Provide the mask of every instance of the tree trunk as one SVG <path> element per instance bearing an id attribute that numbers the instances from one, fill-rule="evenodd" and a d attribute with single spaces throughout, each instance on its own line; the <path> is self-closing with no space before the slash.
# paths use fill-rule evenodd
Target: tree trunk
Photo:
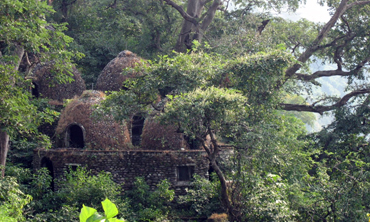
<path id="1" fill-rule="evenodd" d="M 1 177 L 3 178 L 5 174 L 5 171 L 6 159 L 9 148 L 9 135 L 4 131 L 0 131 L 0 161 L 1 173 Z"/>
<path id="2" fill-rule="evenodd" d="M 7 126 L 0 123 L 0 158 L 1 176 L 3 179 L 5 172 L 7 154 L 9 150 L 9 136 L 5 131 L 1 130 L 1 128 L 5 127 L 6 128 Z M 18 57 L 16 61 L 13 62 L 14 66 L 14 70 L 17 72 L 19 68 L 22 58 L 24 54 L 24 47 L 18 44 L 15 44 L 13 49 L 12 54 L 13 55 Z M 15 84 L 14 79 L 10 79 L 11 84 Z"/>
<path id="3" fill-rule="evenodd" d="M 184 20 L 181 31 L 178 38 L 175 48 L 176 52 L 186 52 L 187 49 L 191 49 L 192 41 L 193 41 L 192 36 L 192 32 L 194 32 L 197 28 L 193 23 L 187 20 Z M 203 9 L 202 1 L 198 0 L 188 0 L 187 13 L 189 15 L 194 18 L 199 18 Z"/>
<path id="4" fill-rule="evenodd" d="M 220 148 L 216 139 L 215 136 L 210 128 L 208 128 L 208 132 L 211 138 L 211 141 L 212 145 L 207 147 L 204 141 L 204 140 L 199 137 L 197 138 L 201 141 L 204 148 L 208 155 L 210 162 L 220 181 L 221 189 L 221 201 L 223 205 L 226 209 L 229 217 L 229 221 L 240 221 L 240 218 L 237 218 L 236 211 L 233 205 L 230 200 L 229 193 L 229 188 L 228 188 L 226 179 L 222 171 L 218 165 L 216 161 L 216 159 L 219 155 Z"/>
<path id="5" fill-rule="evenodd" d="M 214 0 L 212 4 L 203 16 L 202 13 L 204 6 L 210 0 L 188 0 L 187 13 L 186 11 L 187 16 L 194 18 L 197 20 L 203 17 L 202 22 L 198 23 L 191 21 L 183 16 L 184 20 L 183 25 L 176 44 L 175 49 L 178 52 L 186 52 L 187 49 L 191 49 L 193 40 L 197 40 L 197 41 L 201 42 L 203 37 L 206 30 L 212 22 L 214 18 L 216 12 L 219 6 L 222 4 L 222 0 Z M 176 5 L 177 10 L 179 6 Z M 172 4 L 176 4 L 173 1 Z"/>

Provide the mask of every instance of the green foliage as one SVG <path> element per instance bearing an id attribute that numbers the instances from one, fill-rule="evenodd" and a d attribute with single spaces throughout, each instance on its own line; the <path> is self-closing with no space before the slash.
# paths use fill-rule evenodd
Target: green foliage
<path id="1" fill-rule="evenodd" d="M 40 169 L 33 177 L 27 189 L 27 193 L 31 194 L 34 198 L 27 208 L 27 212 L 32 212 L 32 214 L 27 215 L 29 221 L 39 222 L 44 221 L 77 221 L 78 209 L 84 204 L 89 205 L 101 210 L 100 199 L 108 198 L 114 200 L 120 207 L 125 208 L 124 204 L 120 198 L 120 193 L 121 189 L 119 185 L 112 181 L 111 175 L 109 173 L 101 172 L 94 176 L 90 174 L 92 173 L 84 168 L 78 167 L 75 171 L 65 172 L 66 179 L 55 181 L 58 185 L 58 191 L 54 192 L 51 189 L 52 179 L 47 169 L 45 168 Z"/>
<path id="2" fill-rule="evenodd" d="M 135 181 L 132 190 L 126 191 L 126 196 L 128 197 L 129 205 L 129 209 L 130 213 L 127 217 L 129 221 L 161 221 L 165 220 L 167 216 L 171 209 L 170 207 L 170 203 L 174 198 L 174 191 L 169 189 L 170 183 L 166 180 L 161 181 L 157 186 L 156 190 L 151 191 L 149 185 L 145 182 L 144 178 L 138 177 Z"/>
<path id="3" fill-rule="evenodd" d="M 212 181 L 201 177 L 198 175 L 194 175 L 194 181 L 192 181 L 192 187 L 189 189 L 187 189 L 187 194 L 183 196 L 178 196 L 178 203 L 182 205 L 179 206 L 180 209 L 186 209 L 185 212 L 180 212 L 187 215 L 191 215 L 195 217 L 208 217 L 212 214 L 216 212 L 223 212 L 223 210 L 220 201 L 220 186 L 219 181 L 216 175 L 211 175 L 213 179 Z"/>
<path id="4" fill-rule="evenodd" d="M 291 116 L 282 116 L 276 114 L 267 119 L 265 124 L 255 127 L 253 132 L 246 134 L 242 134 L 239 139 L 241 148 L 236 149 L 236 153 L 230 160 L 230 167 L 235 171 L 228 175 L 232 182 L 230 185 L 231 189 L 230 194 L 232 200 L 237 208 L 240 209 L 240 218 L 245 218 L 242 220 L 261 221 L 286 221 L 293 220 L 298 213 L 291 197 L 296 197 L 293 193 L 301 193 L 300 189 L 302 178 L 308 177 L 308 170 L 310 166 L 310 157 L 303 149 L 306 143 L 297 139 L 305 135 L 305 131 L 304 124 L 296 118 Z"/>
<path id="5" fill-rule="evenodd" d="M 156 57 L 157 53 L 169 53 L 178 36 L 173 34 L 180 24 L 182 17 L 172 8 L 167 6 L 160 1 L 133 0 L 125 1 L 117 1 L 113 2 L 108 0 L 74 1 L 60 0 L 58 1 L 53 1 L 53 6 L 57 13 L 53 15 L 52 20 L 60 22 L 68 22 L 68 31 L 65 32 L 75 40 L 69 47 L 85 53 L 86 57 L 77 62 L 88 87 L 86 88 L 91 88 L 96 81 L 100 72 L 110 60 L 117 56 L 118 53 L 126 49 L 134 52 L 145 58 L 151 58 Z"/>
<path id="6" fill-rule="evenodd" d="M 182 131 L 186 135 L 194 139 L 196 136 L 205 138 L 209 132 L 210 128 L 217 135 L 229 138 L 233 138 L 235 137 L 234 133 L 242 132 L 240 130 L 248 130 L 248 125 L 245 120 L 248 118 L 248 114 L 250 109 L 247 103 L 248 100 L 238 91 L 226 89 L 219 89 L 214 87 L 210 87 L 204 90 L 198 89 L 192 92 L 178 96 L 166 105 L 166 112 L 161 117 L 161 121 L 179 124 Z"/>
<path id="7" fill-rule="evenodd" d="M 15 178 L 6 176 L 6 177 L 0 179 L 0 221 L 25 221 L 25 218 L 23 216 L 23 210 L 24 206 L 28 204 L 31 201 L 32 197 L 23 193 L 19 188 L 19 186 Z"/>
<path id="8" fill-rule="evenodd" d="M 103 221 L 111 222 L 120 221 L 124 221 L 126 220 L 114 218 L 118 214 L 118 210 L 115 204 L 113 204 L 110 200 L 106 198 L 105 200 L 101 202 L 101 203 L 103 207 L 105 216 L 103 216 L 97 213 L 97 210 L 93 208 L 87 207 L 84 204 L 79 217 L 80 221 L 81 222 L 105 222 Z"/>
<path id="9" fill-rule="evenodd" d="M 369 110 L 368 107 L 368 100 L 364 100 L 361 104 L 355 107 L 343 107 L 336 111 L 336 120 L 326 128 L 320 132 L 313 134 L 309 137 L 312 141 L 307 147 L 312 153 L 312 160 L 313 164 L 308 176 L 302 186 L 301 201 L 296 204 L 300 212 L 302 218 L 312 218 L 316 221 L 328 220 L 347 221 L 363 221 L 367 220 L 366 214 L 369 210 L 368 206 L 369 198 L 368 191 L 369 187 L 369 162 L 368 151 L 369 153 L 368 139 L 361 135 L 368 135 L 369 129 L 367 124 L 360 124 L 367 120 Z"/>
<path id="10" fill-rule="evenodd" d="M 81 54 L 69 51 L 65 49 L 73 40 L 62 32 L 66 30 L 65 24 L 46 23 L 45 17 L 55 11 L 44 1 L 33 0 L 29 1 L 7 0 L 2 2 L 2 6 L 0 10 L 0 50 L 1 54 L 0 59 L 0 93 L 3 97 L 0 101 L 0 120 L 1 130 L 6 132 L 12 137 L 19 134 L 36 137 L 41 144 L 50 148 L 50 143 L 47 137 L 37 133 L 37 126 L 43 121 L 49 122 L 54 114 L 47 109 L 38 112 L 36 105 L 32 103 L 30 94 L 31 80 L 26 80 L 24 74 L 20 73 L 18 69 L 18 61 L 21 60 L 18 56 L 23 56 L 23 53 L 17 54 L 22 51 L 36 55 L 42 62 L 53 60 L 56 65 L 55 79 L 59 82 L 66 82 L 71 81 L 70 75 L 61 74 L 70 68 L 65 64 L 71 64 L 72 57 L 81 57 Z"/>
<path id="11" fill-rule="evenodd" d="M 59 186 L 61 187 L 58 192 L 63 200 L 64 204 L 75 206 L 81 206 L 82 204 L 86 204 L 98 208 L 100 204 L 101 199 L 108 198 L 117 202 L 118 202 L 121 189 L 119 185 L 114 182 L 110 173 L 104 172 L 99 172 L 96 176 L 90 174 L 92 173 L 84 168 L 78 167 L 75 172 L 70 169 L 70 172 L 65 174 L 66 178 L 67 179 L 59 181 Z"/>

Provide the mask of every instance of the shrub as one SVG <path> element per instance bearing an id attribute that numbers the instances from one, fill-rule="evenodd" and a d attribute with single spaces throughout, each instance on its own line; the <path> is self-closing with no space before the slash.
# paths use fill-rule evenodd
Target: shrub
<path id="1" fill-rule="evenodd" d="M 194 180 L 192 184 L 194 186 L 190 189 L 187 189 L 187 194 L 178 198 L 178 203 L 180 203 L 182 209 L 191 209 L 186 213 L 190 213 L 192 216 L 203 217 L 209 217 L 212 213 L 217 212 L 222 212 L 222 209 L 220 201 L 220 184 L 217 179 L 216 175 L 212 175 L 213 180 L 211 181 L 201 177 L 198 175 L 194 175 Z"/>
<path id="2" fill-rule="evenodd" d="M 91 171 L 89 171 L 82 167 L 78 167 L 75 172 L 70 169 L 70 172 L 65 174 L 65 180 L 59 180 L 60 189 L 58 190 L 58 194 L 63 201 L 64 204 L 78 207 L 84 204 L 91 206 L 100 210 L 102 210 L 100 204 L 102 199 L 108 198 L 116 202 L 120 202 L 119 198 L 121 190 L 121 186 L 114 182 L 110 173 L 105 171 L 100 172 L 96 175 L 91 175 Z"/>
<path id="3" fill-rule="evenodd" d="M 16 178 L 8 176 L 0 179 L 0 221 L 25 221 L 25 218 L 23 216 L 23 207 L 31 201 L 32 197 L 23 193 L 19 188 Z"/>
<path id="4" fill-rule="evenodd" d="M 174 198 L 174 191 L 169 189 L 171 183 L 167 180 L 164 180 L 159 183 L 155 191 L 151 191 L 149 186 L 142 177 L 138 177 L 134 183 L 133 189 L 126 192 L 126 195 L 130 204 L 129 210 L 130 210 L 128 221 L 164 221 L 171 209 L 170 207 L 170 203 Z"/>

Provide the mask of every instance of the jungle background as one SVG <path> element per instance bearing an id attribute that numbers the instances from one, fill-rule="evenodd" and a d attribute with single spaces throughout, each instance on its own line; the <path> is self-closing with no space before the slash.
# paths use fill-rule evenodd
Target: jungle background
<path id="1" fill-rule="evenodd" d="M 306 2 L 298 0 L 111 0 L 55 0 L 43 1 L 1 0 L 0 11 L 0 158 L 3 176 L 0 181 L 0 221 L 77 221 L 82 204 L 102 210 L 100 202 L 107 198 L 117 205 L 121 217 L 129 221 L 179 221 L 185 217 L 195 220 L 205 219 L 216 213 L 223 219 L 227 216 L 229 221 L 365 221 L 370 210 L 369 181 L 369 95 L 368 72 L 370 57 L 370 1 L 340 0 L 319 0 L 319 4 L 328 8 L 328 22 L 316 23 L 304 19 L 293 21 L 280 17 L 280 12 L 295 11 Z M 26 77 L 37 62 L 53 61 L 58 67 L 57 82 L 73 81 L 64 71 L 74 64 L 81 73 L 88 89 L 93 89 L 99 74 L 107 64 L 123 50 L 130 50 L 147 61 L 149 65 L 137 67 L 142 76 L 125 81 L 125 90 L 111 93 L 101 107 L 102 112 L 109 113 L 119 120 L 126 119 L 132 109 L 150 112 L 147 107 L 160 99 L 164 107 L 159 107 L 159 119 L 165 124 L 177 124 L 181 132 L 203 144 L 215 172 L 210 181 L 195 176 L 193 186 L 185 196 L 176 199 L 168 181 L 162 181 L 156 191 L 150 191 L 143 178 L 137 178 L 135 189 L 123 192 L 112 180 L 108 171 L 93 176 L 83 168 L 67 173 L 58 191 L 51 191 L 50 184 L 54 182 L 45 169 L 33 173 L 31 165 L 33 150 L 38 147 L 51 148 L 54 139 L 39 132 L 39 125 L 56 122 L 61 111 L 44 99 L 31 98 L 31 83 Z M 216 162 L 220 143 L 227 143 L 235 148 L 228 171 L 222 171 Z M 342 85 L 343 93 L 324 95 L 315 91 L 321 79 Z M 315 114 L 330 115 L 333 120 L 318 131 L 307 132 L 306 125 L 314 126 L 316 119 Z M 37 54 L 38 61 L 28 61 L 24 67 L 22 61 L 30 58 Z M 211 136 L 211 145 L 205 145 L 205 136 Z"/>

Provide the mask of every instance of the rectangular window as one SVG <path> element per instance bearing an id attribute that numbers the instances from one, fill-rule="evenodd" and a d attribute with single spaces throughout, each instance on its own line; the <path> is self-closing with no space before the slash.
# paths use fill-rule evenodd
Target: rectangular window
<path id="1" fill-rule="evenodd" d="M 68 172 L 68 173 L 77 171 L 77 168 L 81 166 L 81 164 L 71 163 L 67 163 L 65 164 L 66 166 L 66 172 Z"/>
<path id="2" fill-rule="evenodd" d="M 178 166 L 177 169 L 177 180 L 180 181 L 189 181 L 191 180 L 194 173 L 194 166 Z"/>

